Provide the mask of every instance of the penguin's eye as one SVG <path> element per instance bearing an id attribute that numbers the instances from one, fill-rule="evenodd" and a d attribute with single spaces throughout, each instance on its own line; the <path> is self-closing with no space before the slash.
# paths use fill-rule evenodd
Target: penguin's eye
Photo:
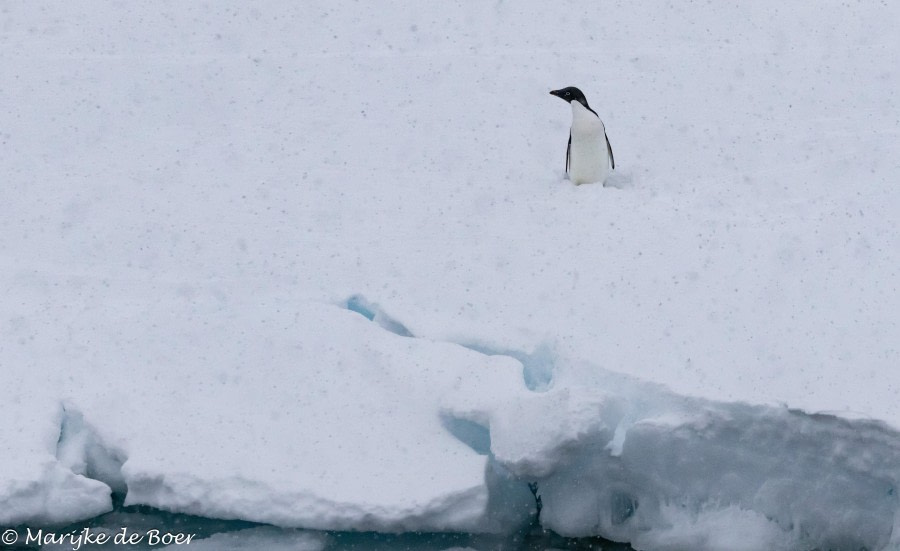
<path id="1" fill-rule="evenodd" d="M 566 96 L 570 96 L 571 95 L 570 92 L 566 92 L 565 94 Z"/>

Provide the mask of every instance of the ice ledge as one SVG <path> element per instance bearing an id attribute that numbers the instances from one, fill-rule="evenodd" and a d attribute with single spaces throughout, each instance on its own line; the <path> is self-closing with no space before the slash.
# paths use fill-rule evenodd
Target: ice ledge
<path id="1" fill-rule="evenodd" d="M 567 377 L 559 379 L 552 390 L 509 401 L 501 406 L 457 412 L 484 418 L 491 428 L 492 452 L 519 479 L 536 481 L 543 506 L 541 525 L 563 535 L 577 537 L 597 535 L 616 541 L 626 541 L 641 549 L 665 550 L 806 549 L 884 549 L 897 543 L 900 477 L 900 433 L 882 422 L 846 419 L 824 414 L 810 414 L 786 408 L 715 402 L 676 395 L 660 387 L 606 372 L 594 365 L 570 366 L 559 360 Z M 576 385 L 576 381 L 597 380 L 597 385 Z"/>
<path id="2" fill-rule="evenodd" d="M 595 364 L 571 362 L 546 344 L 530 353 L 488 345 L 460 343 L 487 355 L 513 357 L 525 367 L 522 374 L 531 393 L 505 393 L 495 388 L 489 393 L 467 387 L 458 389 L 444 403 L 444 414 L 453 420 L 454 435 L 490 455 L 517 480 L 533 483 L 542 505 L 541 524 L 546 528 L 571 537 L 600 536 L 646 549 L 707 550 L 886 549 L 897 544 L 900 508 L 900 433 L 885 423 L 778 407 L 719 402 L 677 395 L 664 387 L 608 371 Z M 408 327 L 367 302 L 374 319 L 410 333 Z"/>
<path id="3" fill-rule="evenodd" d="M 526 485 L 535 482 L 543 526 L 566 536 L 598 535 L 646 549 L 884 549 L 897 546 L 900 434 L 883 423 L 760 406 L 693 399 L 587 364 L 574 364 L 548 346 L 537 352 L 517 352 L 484 344 L 463 346 L 415 337 L 409 326 L 385 314 L 378 306 L 359 297 L 340 305 L 250 303 L 233 306 L 236 318 L 223 325 L 217 312 L 205 324 L 146 325 L 128 348 L 107 347 L 70 372 L 92 381 L 103 377 L 108 386 L 83 385 L 56 420 L 56 432 L 18 458 L 26 458 L 0 481 L 0 497 L 6 507 L 1 523 L 55 523 L 80 519 L 110 509 L 109 493 L 127 489 L 127 502 L 221 518 L 246 519 L 293 527 L 387 531 L 428 530 L 494 532 L 514 530 L 533 517 L 535 502 Z M 136 320 L 198 315 L 163 304 L 132 314 Z M 545 375 L 545 385 L 526 385 L 528 361 Z M 90 335 L 98 343 L 106 337 L 102 327 Z"/>

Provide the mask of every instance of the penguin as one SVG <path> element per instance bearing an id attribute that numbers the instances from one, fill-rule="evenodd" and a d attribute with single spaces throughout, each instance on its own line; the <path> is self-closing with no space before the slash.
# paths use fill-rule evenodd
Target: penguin
<path id="1" fill-rule="evenodd" d="M 610 168 L 615 169 L 613 152 L 605 130 L 605 127 L 598 114 L 590 107 L 583 93 L 577 87 L 567 87 L 562 89 L 550 91 L 550 94 L 569 102 L 572 108 L 572 122 L 566 157 L 566 172 L 570 180 L 577 185 L 588 183 L 605 182 Z"/>

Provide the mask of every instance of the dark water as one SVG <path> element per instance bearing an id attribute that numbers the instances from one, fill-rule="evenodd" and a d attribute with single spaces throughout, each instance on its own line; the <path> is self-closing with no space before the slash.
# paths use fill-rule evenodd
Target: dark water
<path id="1" fill-rule="evenodd" d="M 245 521 L 221 520 L 167 512 L 144 506 L 122 506 L 120 499 L 112 512 L 68 526 L 46 527 L 30 527 L 31 535 L 36 535 L 38 529 L 43 528 L 42 534 L 81 534 L 86 527 L 94 534 L 105 533 L 110 534 L 110 540 L 102 544 L 81 544 L 78 551 L 125 550 L 139 551 L 166 547 L 160 543 L 149 545 L 147 534 L 156 529 L 159 539 L 165 534 L 194 535 L 190 543 L 175 544 L 170 549 L 233 551 L 245 549 L 249 551 L 279 551 L 284 550 L 313 551 L 319 549 L 323 551 L 441 551 L 453 548 L 466 548 L 481 551 L 542 551 L 546 549 L 612 551 L 634 551 L 630 546 L 596 538 L 565 538 L 536 527 L 522 533 L 506 536 L 496 536 L 454 533 L 419 533 L 387 534 L 368 532 L 323 532 L 283 529 Z M 11 528 L 19 534 L 19 541 L 14 545 L 0 545 L 0 549 L 11 550 L 40 549 L 50 551 L 73 550 L 74 545 L 70 540 L 57 544 L 38 545 L 34 543 L 24 544 L 28 527 L 19 526 Z M 111 540 L 124 529 L 129 534 L 143 535 L 142 541 L 130 544 L 116 544 Z"/>

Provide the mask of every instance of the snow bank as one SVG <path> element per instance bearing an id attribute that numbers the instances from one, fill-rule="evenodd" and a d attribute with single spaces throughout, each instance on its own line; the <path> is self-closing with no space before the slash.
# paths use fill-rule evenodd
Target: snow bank
<path id="1" fill-rule="evenodd" d="M 508 358 L 484 356 L 456 345 L 402 337 L 385 331 L 358 314 L 336 306 L 264 300 L 238 301 L 206 314 L 175 295 L 138 308 L 119 306 L 113 319 L 72 326 L 71 342 L 105 342 L 82 358 L 71 354 L 65 370 L 45 384 L 64 391 L 65 412 L 54 466 L 48 453 L 45 463 L 81 484 L 79 497 L 53 506 L 68 506 L 67 521 L 108 510 L 110 489 L 126 492 L 126 502 L 215 518 L 231 518 L 320 529 L 470 531 L 477 532 L 508 531 L 527 521 L 534 500 L 525 488 L 502 490 L 511 483 L 493 472 L 488 456 L 467 446 L 444 427 L 453 420 L 439 415 L 441 397 L 452 389 L 477 397 L 497 388 L 526 393 L 519 363 Z M 11 501 L 18 522 L 39 523 L 54 519 L 48 511 L 31 512 Z M 58 480 L 45 476 L 35 490 L 59 493 Z M 510 501 L 489 511 L 490 488 Z M 85 502 L 101 504 L 84 512 Z M 36 407 L 26 402 L 18 406 L 27 410 Z"/>

